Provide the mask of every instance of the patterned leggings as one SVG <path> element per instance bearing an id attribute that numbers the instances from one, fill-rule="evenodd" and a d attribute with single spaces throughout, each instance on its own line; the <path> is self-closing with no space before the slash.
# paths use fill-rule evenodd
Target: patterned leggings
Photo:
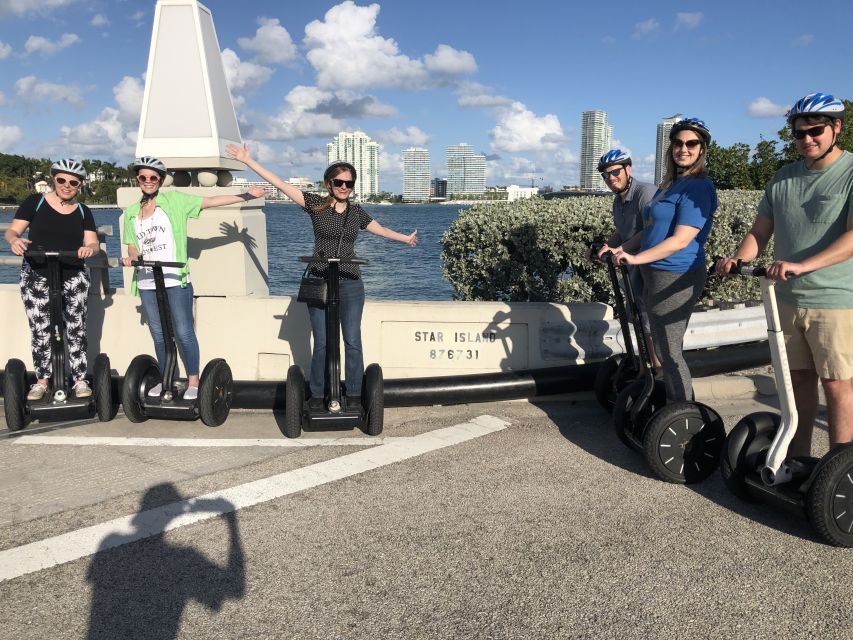
<path id="1" fill-rule="evenodd" d="M 20 289 L 31 332 L 31 351 L 36 374 L 38 379 L 50 378 L 52 372 L 49 289 L 47 278 L 38 274 L 24 260 L 21 271 Z M 86 327 L 87 299 L 90 283 L 90 279 L 87 270 L 82 271 L 63 282 L 62 292 L 63 302 L 63 312 L 66 328 L 66 344 L 69 364 L 74 381 L 84 379 L 87 371 L 87 344 Z"/>

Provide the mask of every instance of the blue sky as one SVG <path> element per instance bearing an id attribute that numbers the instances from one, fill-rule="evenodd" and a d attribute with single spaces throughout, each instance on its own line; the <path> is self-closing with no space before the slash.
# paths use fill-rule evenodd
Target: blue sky
<path id="1" fill-rule="evenodd" d="M 362 130 L 382 144 L 381 189 L 401 191 L 402 150 L 413 145 L 430 149 L 434 176 L 445 176 L 445 146 L 465 142 L 487 155 L 487 184 L 577 184 L 581 111 L 592 109 L 607 110 L 616 142 L 631 151 L 639 176 L 652 179 L 656 122 L 677 112 L 705 118 L 716 140 L 722 145 L 776 137 L 786 107 L 803 94 L 822 91 L 853 99 L 852 1 L 813 5 L 785 0 L 693 2 L 585 2 L 540 0 L 479 2 L 456 0 L 357 2 L 245 0 L 210 0 L 204 3 L 212 12 L 242 132 L 261 160 L 283 176 L 319 177 L 325 164 L 325 144 L 340 130 Z M 143 0 L 0 0 L 0 151 L 42 157 L 78 156 L 127 163 L 133 158 L 155 1 Z"/>

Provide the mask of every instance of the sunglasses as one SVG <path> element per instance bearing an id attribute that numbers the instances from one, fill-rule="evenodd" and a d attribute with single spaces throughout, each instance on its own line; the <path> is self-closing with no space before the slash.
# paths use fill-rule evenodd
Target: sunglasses
<path id="1" fill-rule="evenodd" d="M 798 140 L 803 140 L 807 136 L 815 138 L 823 134 L 826 124 L 822 124 L 807 129 L 797 130 L 796 129 L 792 131 L 793 137 Z"/>
<path id="2" fill-rule="evenodd" d="M 67 184 L 72 187 L 75 188 L 79 187 L 81 183 L 80 181 L 72 179 L 67 179 L 60 177 L 54 177 L 57 184 L 63 185 Z"/>
<path id="3" fill-rule="evenodd" d="M 349 189 L 353 189 L 355 184 L 355 180 L 350 180 L 332 179 L 333 186 L 338 187 L 342 187 L 344 186 Z"/>
<path id="4" fill-rule="evenodd" d="M 701 140 L 694 139 L 683 141 L 679 139 L 672 139 L 672 145 L 674 149 L 681 149 L 682 147 L 686 147 L 689 149 L 693 149 L 702 144 Z"/>
<path id="5" fill-rule="evenodd" d="M 621 173 L 623 169 L 622 168 L 618 168 L 608 171 L 602 171 L 600 175 L 601 175 L 602 179 L 606 181 L 610 178 L 618 178 Z"/>
<path id="6" fill-rule="evenodd" d="M 142 183 L 156 183 L 160 181 L 160 176 L 158 175 L 150 176 L 138 175 L 137 180 Z"/>

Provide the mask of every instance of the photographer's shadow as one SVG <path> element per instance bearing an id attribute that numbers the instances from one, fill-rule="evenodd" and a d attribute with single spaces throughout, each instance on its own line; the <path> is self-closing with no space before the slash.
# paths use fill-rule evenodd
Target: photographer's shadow
<path id="1" fill-rule="evenodd" d="M 184 609 L 192 598 L 213 611 L 220 611 L 226 599 L 240 599 L 245 593 L 245 561 L 239 535 L 235 507 L 225 499 L 185 501 L 172 483 L 164 483 L 150 488 L 143 496 L 139 510 L 131 522 L 133 531 L 111 533 L 102 540 L 87 573 L 87 580 L 92 583 L 92 602 L 87 639 L 177 638 Z M 218 513 L 228 527 L 228 560 L 225 566 L 212 562 L 196 549 L 167 541 L 164 531 L 171 521 L 182 514 L 200 511 Z"/>

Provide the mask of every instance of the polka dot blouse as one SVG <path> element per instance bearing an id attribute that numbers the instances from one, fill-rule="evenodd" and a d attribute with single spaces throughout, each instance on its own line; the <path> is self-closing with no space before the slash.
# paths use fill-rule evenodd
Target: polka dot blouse
<path id="1" fill-rule="evenodd" d="M 349 214 L 336 212 L 333 205 L 316 213 L 314 209 L 326 198 L 316 194 L 304 193 L 305 209 L 311 219 L 315 239 L 314 256 L 350 258 L 355 256 L 354 245 L 359 231 L 366 228 L 373 219 L 359 204 L 349 203 Z M 355 280 L 360 279 L 360 271 L 358 265 L 340 264 L 340 277 Z M 327 269 L 325 264 L 311 265 L 310 273 L 319 277 L 325 277 Z M 340 255 L 337 255 L 339 238 L 346 216 L 346 225 L 340 245 Z"/>

